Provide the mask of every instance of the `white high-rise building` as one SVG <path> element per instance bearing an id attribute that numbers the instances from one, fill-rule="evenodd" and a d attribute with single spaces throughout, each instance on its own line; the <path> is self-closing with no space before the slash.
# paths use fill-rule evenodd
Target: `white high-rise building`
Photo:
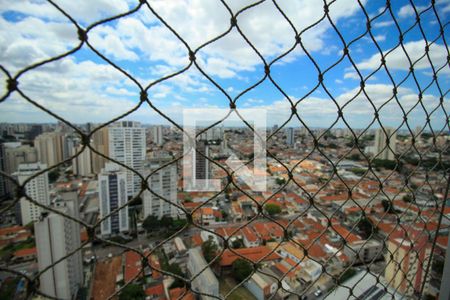
<path id="1" fill-rule="evenodd" d="M 74 299 L 78 290 L 83 284 L 83 276 L 81 250 L 76 252 L 72 255 L 65 257 L 76 249 L 80 247 L 80 228 L 79 224 L 58 214 L 44 212 L 35 224 L 35 232 L 39 270 L 41 271 L 51 265 L 54 266 L 43 273 L 40 277 L 40 291 L 48 295 L 61 299 Z M 74 194 L 73 201 L 58 201 L 53 208 L 74 217 L 78 217 L 78 204 L 76 192 L 70 192 Z M 54 264 L 63 257 L 67 258 L 54 265 Z"/>
<path id="2" fill-rule="evenodd" d="M 79 155 L 72 159 L 73 173 L 73 174 L 81 176 L 88 176 L 92 174 L 93 173 L 92 166 L 92 153 L 93 153 L 90 149 L 86 147 L 83 152 L 82 151 Z M 75 153 L 78 153 L 83 147 L 84 146 L 80 145 L 75 148 Z"/>
<path id="3" fill-rule="evenodd" d="M 106 163 L 105 167 L 98 176 L 98 186 L 100 209 L 100 218 L 109 215 L 101 224 L 101 234 L 108 236 L 117 234 L 121 232 L 127 232 L 129 229 L 128 206 L 111 215 L 110 215 L 111 212 L 126 203 L 128 199 L 127 194 L 127 179 L 126 172 L 122 171 L 118 165 L 113 163 Z"/>
<path id="4" fill-rule="evenodd" d="M 177 169 L 176 164 L 172 164 L 165 167 L 152 175 L 148 180 L 148 184 L 151 190 L 173 203 L 177 203 Z M 179 216 L 179 209 L 174 205 L 172 205 L 147 190 L 143 194 L 143 205 L 144 217 L 151 215 L 161 218 L 164 216 L 175 218 Z M 148 161 L 146 165 L 146 176 L 152 172 L 170 161 L 170 157 L 166 159 L 162 158 L 156 158 Z"/>
<path id="5" fill-rule="evenodd" d="M 294 128 L 290 127 L 286 129 L 286 144 L 291 147 L 293 147 L 295 142 L 294 133 Z"/>
<path id="6" fill-rule="evenodd" d="M 393 160 L 395 159 L 396 143 L 396 131 L 391 128 L 385 128 L 386 134 L 384 132 L 380 127 L 376 132 L 375 137 L 373 153 L 377 159 Z M 387 138 L 389 138 L 389 147 L 387 147 Z"/>
<path id="7" fill-rule="evenodd" d="M 32 199 L 44 205 L 50 205 L 49 192 L 48 172 L 46 172 L 29 181 L 25 186 L 26 194 Z M 37 221 L 43 211 L 42 208 L 32 203 L 23 196 L 19 201 L 20 211 L 19 221 L 23 226 L 33 221 Z M 13 174 L 21 185 L 27 179 L 33 175 L 47 168 L 46 164 L 33 163 L 29 164 L 20 164 L 18 167 L 18 171 Z"/>
<path id="8" fill-rule="evenodd" d="M 159 146 L 163 145 L 163 127 L 159 125 L 152 127 L 152 139 L 153 143 L 154 143 Z"/>
<path id="9" fill-rule="evenodd" d="M 138 172 L 142 172 L 144 161 L 146 154 L 146 145 L 145 130 L 139 122 L 127 121 L 123 121 L 112 124 L 109 128 L 109 156 L 114 159 Z M 141 187 L 141 179 L 133 172 L 126 169 L 127 186 L 128 196 L 132 197 L 140 191 Z"/>
<path id="10" fill-rule="evenodd" d="M 61 132 L 45 132 L 35 138 L 34 143 L 35 148 L 37 149 L 38 159 L 39 162 L 52 166 L 62 162 L 64 158 L 64 154 L 65 134 Z"/>

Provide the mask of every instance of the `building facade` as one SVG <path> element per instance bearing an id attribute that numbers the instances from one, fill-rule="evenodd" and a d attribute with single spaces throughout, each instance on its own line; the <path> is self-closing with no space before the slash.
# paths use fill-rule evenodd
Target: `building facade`
<path id="1" fill-rule="evenodd" d="M 149 177 L 148 182 L 148 186 L 152 191 L 168 200 L 172 203 L 177 203 L 177 168 L 176 164 L 170 164 Z M 146 190 L 143 194 L 143 204 L 144 218 L 150 215 L 156 216 L 160 218 L 167 216 L 175 218 L 179 215 L 179 209 L 175 206 L 165 201 L 161 198 L 153 194 Z M 153 171 L 159 168 L 170 161 L 170 158 L 155 158 L 148 161 L 145 166 L 146 172 L 145 177 Z"/>
<path id="2" fill-rule="evenodd" d="M 294 133 L 294 128 L 290 127 L 286 129 L 286 143 L 289 147 L 293 147 L 295 142 Z"/>
<path id="3" fill-rule="evenodd" d="M 426 294 L 429 287 L 430 276 L 425 277 L 430 255 L 431 251 L 431 246 L 428 242 L 427 236 L 413 233 L 412 236 L 416 235 L 416 238 L 408 239 L 394 236 L 389 239 L 387 243 L 387 250 L 385 257 L 387 264 L 385 270 L 385 279 L 394 289 L 406 296 L 413 296 L 420 292 L 423 280 L 426 280 L 424 291 Z"/>
<path id="4" fill-rule="evenodd" d="M 109 156 L 109 132 L 108 127 L 103 127 L 94 133 L 91 137 L 91 146 L 98 152 L 106 156 Z M 100 173 L 101 169 L 103 169 L 108 160 L 105 158 L 90 150 L 91 154 L 92 172 L 96 174 Z"/>
<path id="5" fill-rule="evenodd" d="M 65 134 L 61 132 L 45 132 L 34 139 L 34 145 L 37 151 L 38 157 L 38 162 L 46 164 L 49 166 L 53 166 L 63 161 L 64 157 L 65 138 Z"/>
<path id="6" fill-rule="evenodd" d="M 88 176 L 92 174 L 93 173 L 92 164 L 92 151 L 88 148 L 86 147 L 79 155 L 72 159 L 73 173 L 73 174 L 81 176 Z M 81 152 L 80 151 L 84 148 L 82 147 L 84 146 L 80 145 L 75 148 L 75 153 Z"/>
<path id="7" fill-rule="evenodd" d="M 396 132 L 391 128 L 385 128 L 386 134 L 384 132 L 380 127 L 376 132 L 375 137 L 373 153 L 376 158 L 380 159 L 391 160 L 395 160 L 396 142 Z M 387 143 L 387 139 L 389 139 L 389 143 Z"/>
<path id="8" fill-rule="evenodd" d="M 44 212 L 35 224 L 35 231 L 38 261 L 40 272 L 52 264 L 53 267 L 44 272 L 40 277 L 40 291 L 48 295 L 61 299 L 74 299 L 79 289 L 83 284 L 83 276 L 81 250 L 67 257 L 66 256 L 80 247 L 80 228 L 79 224 L 65 217 L 55 213 L 48 213 Z M 77 201 L 60 201 L 55 204 L 54 208 L 66 214 L 76 217 L 78 213 L 78 208 Z M 76 200 L 77 195 L 74 191 L 74 197 L 69 197 Z M 66 258 L 56 264 L 55 263 L 65 256 Z"/>
<path id="9" fill-rule="evenodd" d="M 100 211 L 100 217 L 102 218 L 109 215 L 101 224 L 101 234 L 107 236 L 118 234 L 122 232 L 128 232 L 129 228 L 128 207 L 125 207 L 117 212 L 112 214 L 110 213 L 126 203 L 128 199 L 127 194 L 127 178 L 126 174 L 118 165 L 111 163 L 107 163 L 101 172 L 98 177 L 98 187 Z"/>
<path id="10" fill-rule="evenodd" d="M 161 126 L 154 126 L 152 129 L 152 139 L 153 143 L 159 146 L 162 146 L 163 144 L 163 127 Z"/>
<path id="11" fill-rule="evenodd" d="M 113 159 L 129 167 L 137 172 L 142 172 L 146 153 L 145 130 L 139 122 L 126 121 L 122 121 L 113 124 L 108 130 L 109 132 L 109 156 Z M 133 172 L 126 169 L 126 179 L 128 196 L 132 197 L 140 191 L 141 187 L 141 179 Z"/>
<path id="12" fill-rule="evenodd" d="M 46 172 L 29 181 L 25 186 L 26 194 L 32 199 L 44 205 L 50 205 L 49 192 L 48 172 Z M 32 203 L 24 197 L 22 197 L 19 202 L 18 217 L 19 224 L 25 225 L 33 221 L 37 221 L 43 211 L 42 208 Z M 32 164 L 20 164 L 16 173 L 14 173 L 19 183 L 22 184 L 31 176 L 47 168 L 46 164 L 34 163 Z"/>

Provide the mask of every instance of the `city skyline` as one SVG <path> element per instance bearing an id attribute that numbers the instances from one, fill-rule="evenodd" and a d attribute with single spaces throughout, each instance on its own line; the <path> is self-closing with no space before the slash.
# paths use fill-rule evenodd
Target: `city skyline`
<path id="1" fill-rule="evenodd" d="M 319 80 L 319 73 L 298 43 L 293 51 L 272 65 L 271 76 L 284 91 L 285 96 L 266 80 L 237 100 L 237 107 L 267 109 L 271 125 L 284 123 L 290 115 L 290 105 L 286 95 L 294 102 L 300 101 L 297 110 L 301 118 L 310 126 L 329 126 L 339 115 L 333 99 L 343 108 L 343 115 L 352 127 L 366 127 L 374 117 L 374 111 L 360 87 L 361 79 L 346 57 L 323 76 L 325 90 L 322 86 L 313 91 Z M 32 71 L 19 79 L 20 87 L 32 98 L 72 122 L 95 120 L 104 122 L 139 104 L 140 88 L 123 74 L 115 70 L 86 47 L 82 48 L 69 57 Z M 223 108 L 244 89 L 264 78 L 264 63 L 236 31 L 232 30 L 226 37 L 203 48 L 196 55 L 199 66 L 224 88 L 225 95 L 193 67 L 180 75 L 156 85 L 149 90 L 148 97 L 161 111 L 180 123 L 182 108 L 210 107 Z M 413 127 L 426 121 L 426 115 L 420 106 L 414 106 L 419 101 L 417 84 L 408 74 L 410 65 L 402 48 L 398 46 L 398 31 L 389 11 L 380 3 L 361 1 L 372 20 L 371 34 L 352 42 L 348 50 L 365 82 L 364 91 L 378 109 L 381 121 L 391 127 L 396 127 L 404 120 L 397 101 L 410 113 L 408 122 Z M 89 32 L 89 42 L 99 51 L 133 76 L 142 86 L 189 65 L 188 49 L 145 7 L 126 18 L 97 26 Z M 58 11 L 48 3 L 38 3 L 18 5 L 10 1 L 0 8 L 2 28 L 0 35 L 3 41 L 0 63 L 13 74 L 23 66 L 69 50 L 79 43 L 74 26 Z M 429 53 L 435 69 L 441 75 L 433 82 L 431 65 L 424 55 L 425 49 L 422 32 L 416 26 L 402 37 L 404 49 L 414 64 L 415 78 L 420 86 L 427 86 L 422 95 L 424 106 L 430 111 L 439 106 L 440 93 L 436 82 L 443 86 L 448 85 L 450 78 L 445 59 L 447 55 L 433 10 L 427 9 L 427 1 L 418 1 L 417 6 L 423 25 L 422 29 L 429 40 Z M 162 5 L 160 1 L 150 1 L 156 11 L 172 25 L 193 48 L 227 30 L 230 15 L 222 4 L 214 2 L 204 6 L 194 0 Z M 269 63 L 295 45 L 295 32 L 273 4 L 263 3 L 248 11 L 241 12 L 237 19 L 241 29 Z M 344 46 L 328 20 L 322 20 L 318 25 L 302 34 L 305 49 L 320 63 L 321 72 L 341 59 Z M 354 26 L 359 23 L 367 24 L 366 16 L 356 2 L 347 0 L 329 4 L 330 17 L 348 41 L 364 33 L 365 26 Z M 130 1 L 117 1 L 113 4 L 100 1 L 89 5 L 83 2 L 76 6 L 63 0 L 59 5 L 69 13 L 74 15 L 81 26 L 86 26 L 94 21 L 132 8 L 137 4 Z M 24 119 L 38 121 L 53 121 L 52 117 L 35 109 L 13 92 L 11 100 L 4 103 L 0 121 L 10 121 Z M 280 5 L 299 32 L 307 25 L 322 19 L 323 11 L 314 9 L 315 1 L 295 2 L 284 1 Z M 416 13 L 408 2 L 396 1 L 391 4 L 391 9 L 400 27 L 405 30 L 414 23 Z M 141 122 L 150 118 L 159 123 L 167 122 L 145 104 L 129 117 Z M 380 53 L 372 39 L 376 40 L 382 52 L 386 54 L 386 64 L 397 86 L 397 99 L 393 98 L 393 85 L 383 68 L 369 77 L 380 66 Z M 450 5 L 445 1 L 437 1 L 437 12 L 444 24 L 450 15 Z M 444 113 L 440 107 L 433 114 L 430 121 L 433 127 L 442 128 L 445 124 Z M 43 83 L 42 79 L 51 83 L 51 89 L 32 89 L 32 83 Z M 234 1 L 228 4 L 234 13 L 243 7 L 243 2 Z M 257 26 L 274 19 L 281 20 L 274 26 Z M 153 45 L 157 44 L 173 46 L 162 51 Z M 53 38 L 54 44 L 42 43 L 47 38 Z M 204 34 L 200 34 L 205 23 L 209 27 Z M 288 125 L 295 127 L 300 123 L 296 120 Z M 443 101 L 444 107 L 449 110 L 448 101 Z"/>

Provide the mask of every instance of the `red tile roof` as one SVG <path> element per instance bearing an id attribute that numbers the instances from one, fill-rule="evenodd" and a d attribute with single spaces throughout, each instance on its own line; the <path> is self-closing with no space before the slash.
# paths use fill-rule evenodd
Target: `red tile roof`
<path id="1" fill-rule="evenodd" d="M 241 231 L 242 233 L 248 241 L 253 243 L 258 241 L 258 238 L 256 234 L 250 228 L 246 227 L 243 227 Z"/>
<path id="2" fill-rule="evenodd" d="M 174 288 L 176 289 L 171 289 L 169 293 L 170 295 L 170 299 L 173 300 L 195 300 L 195 298 L 192 292 L 191 291 L 187 291 L 187 293 L 185 288 Z M 185 295 L 182 297 L 180 296 Z"/>
<path id="3" fill-rule="evenodd" d="M 222 267 L 227 266 L 231 266 L 235 260 L 242 256 L 246 258 L 255 263 L 264 258 L 263 261 L 270 261 L 280 259 L 279 255 L 275 253 L 270 253 L 273 251 L 269 247 L 263 246 L 259 246 L 261 247 L 245 248 L 235 249 L 233 250 L 241 256 L 239 256 L 228 249 L 225 250 L 221 257 L 220 264 Z"/>
<path id="4" fill-rule="evenodd" d="M 22 249 L 15 251 L 13 255 L 16 257 L 25 257 L 33 255 L 35 256 L 37 252 L 36 247 L 32 247 L 34 248 Z"/>
<path id="5" fill-rule="evenodd" d="M 343 237 L 346 241 L 351 243 L 359 241 L 363 240 L 362 239 L 362 238 L 355 234 L 349 231 L 348 229 L 341 225 L 337 225 L 333 224 L 332 227 L 334 231 L 335 231 Z"/>
<path id="6" fill-rule="evenodd" d="M 164 287 L 163 283 L 159 283 L 159 284 L 149 287 L 145 290 L 145 293 L 148 297 L 149 296 L 155 297 L 151 299 L 156 299 L 160 300 L 167 299 L 165 296 Z"/>
<path id="7" fill-rule="evenodd" d="M 140 273 L 142 269 L 141 260 L 141 256 L 137 253 L 134 251 L 125 251 L 125 265 L 124 278 L 125 282 L 128 282 L 132 280 Z"/>

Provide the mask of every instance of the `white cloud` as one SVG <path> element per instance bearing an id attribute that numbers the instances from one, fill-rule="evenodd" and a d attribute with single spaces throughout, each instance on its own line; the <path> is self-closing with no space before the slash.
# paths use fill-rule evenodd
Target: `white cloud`
<path id="1" fill-rule="evenodd" d="M 352 72 L 346 72 L 344 75 L 344 79 L 349 79 L 360 80 L 360 78 L 358 74 L 356 74 L 358 73 L 354 71 Z"/>
<path id="2" fill-rule="evenodd" d="M 378 28 L 388 27 L 393 25 L 396 23 L 393 21 L 383 21 L 381 22 L 375 22 L 373 25 L 373 27 Z"/>
<path id="3" fill-rule="evenodd" d="M 374 38 L 377 42 L 381 42 L 386 40 L 386 35 L 379 34 L 379 35 L 374 36 Z"/>
<path id="4" fill-rule="evenodd" d="M 422 40 L 404 43 L 405 49 L 412 62 L 416 62 L 414 66 L 415 69 L 429 69 L 430 65 L 426 56 L 417 62 L 417 60 L 423 56 L 425 52 L 425 42 Z M 398 47 L 385 57 L 388 68 L 396 70 L 409 70 L 410 66 L 408 58 L 400 46 Z M 447 51 L 445 46 L 435 43 L 429 47 L 429 55 L 435 67 L 440 67 L 446 64 Z M 357 64 L 357 68 L 365 70 L 372 70 L 377 68 L 381 63 L 381 54 L 375 54 L 370 58 L 362 62 Z M 449 73 L 450 71 L 447 67 L 442 73 Z M 391 50 L 389 50 L 382 52 L 385 54 Z"/>
<path id="5" fill-rule="evenodd" d="M 406 4 L 408 5 L 403 6 L 399 9 L 398 16 L 402 18 L 405 18 L 414 16 L 415 13 L 413 8 L 410 4 Z"/>
<path id="6" fill-rule="evenodd" d="M 398 14 L 400 18 L 410 18 L 415 16 L 415 12 L 413 7 L 410 5 L 408 4 L 400 8 Z M 426 6 L 423 6 L 415 5 L 415 8 L 418 13 L 419 13 L 425 9 L 426 9 Z"/>

